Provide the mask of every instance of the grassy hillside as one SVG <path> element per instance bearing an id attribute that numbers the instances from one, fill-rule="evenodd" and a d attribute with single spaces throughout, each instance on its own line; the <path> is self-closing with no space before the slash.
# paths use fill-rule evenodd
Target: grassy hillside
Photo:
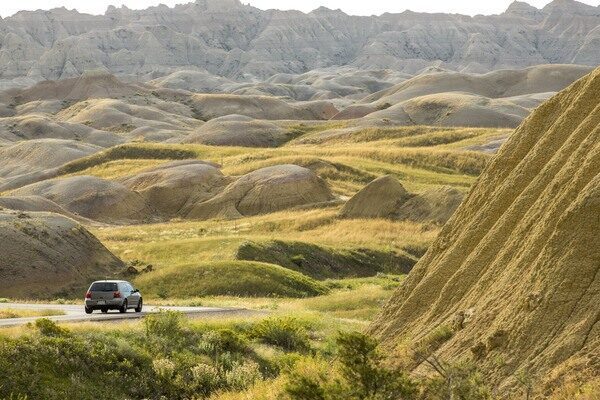
<path id="1" fill-rule="evenodd" d="M 316 278 L 348 277 L 374 275 L 378 272 L 401 273 L 411 266 L 437 235 L 439 227 L 407 222 L 380 220 L 338 220 L 335 208 L 334 209 L 289 211 L 231 221 L 173 221 L 169 223 L 131 226 L 106 226 L 93 228 L 93 233 L 112 251 L 124 260 L 140 266 L 153 265 L 153 271 L 134 277 L 134 282 L 152 297 L 159 297 L 161 285 L 170 287 L 164 296 L 182 298 L 207 294 L 228 294 L 262 296 L 272 295 L 297 297 L 302 294 L 286 288 L 269 290 L 258 283 L 256 289 L 238 292 L 235 274 L 219 276 L 219 283 L 206 293 L 201 281 L 189 282 L 185 280 L 208 266 L 220 265 L 224 268 L 249 267 L 266 264 L 254 263 L 238 263 L 240 259 L 261 261 L 282 266 L 289 272 L 297 271 Z M 301 289 L 305 296 L 317 294 L 320 289 Z M 263 273 L 257 270 L 247 276 L 258 276 Z M 182 282 L 182 285 L 169 283 L 170 280 Z M 278 287 L 279 276 L 272 284 Z"/>
<path id="2" fill-rule="evenodd" d="M 224 175 L 239 176 L 266 167 L 282 164 L 294 164 L 310 168 L 328 183 L 339 200 L 323 205 L 321 209 L 302 208 L 228 221 L 194 221 L 174 219 L 167 222 L 136 225 L 96 225 L 89 228 L 112 252 L 141 271 L 150 264 L 152 268 L 140 274 L 128 276 L 151 298 L 193 298 L 199 296 L 226 295 L 262 297 L 302 297 L 323 294 L 322 280 L 373 276 L 379 273 L 402 274 L 410 270 L 437 235 L 440 226 L 430 223 L 417 223 L 379 219 L 340 219 L 338 212 L 343 202 L 377 177 L 384 175 L 396 176 L 409 191 L 416 193 L 442 186 L 450 186 L 466 192 L 490 158 L 489 154 L 468 150 L 472 147 L 509 134 L 507 129 L 483 129 L 416 127 L 360 127 L 354 122 L 310 122 L 278 121 L 279 126 L 288 132 L 292 140 L 277 148 L 258 148 L 136 142 L 115 146 L 95 154 L 72 161 L 59 168 L 58 179 L 87 175 L 114 180 L 175 160 L 201 159 L 219 164 Z M 244 287 L 235 286 L 238 272 L 250 283 Z M 210 282 L 199 277 L 210 274 Z"/>
<path id="3" fill-rule="evenodd" d="M 345 195 L 351 195 L 375 177 L 385 174 L 396 175 L 410 190 L 419 191 L 431 186 L 447 185 L 467 190 L 490 158 L 487 154 L 466 150 L 470 146 L 481 144 L 499 136 L 507 136 L 510 131 L 503 129 L 443 129 L 426 127 L 352 128 L 351 134 L 345 134 L 339 124 L 317 123 L 301 125 L 290 125 L 288 129 L 298 131 L 298 137 L 293 141 L 279 148 L 269 149 L 214 146 L 191 144 L 165 144 L 133 143 L 114 147 L 97 154 L 70 162 L 61 168 L 60 175 L 91 175 L 112 179 L 132 174 L 167 161 L 194 158 L 211 161 L 222 165 L 224 174 L 239 175 L 267 166 L 290 163 L 316 169 L 332 186 L 335 192 Z M 317 140 L 314 136 L 333 131 L 331 136 L 322 137 Z"/>
<path id="4" fill-rule="evenodd" d="M 268 290 L 258 283 L 255 289 L 238 291 L 228 288 L 222 280 L 211 289 L 191 284 L 160 284 L 170 280 L 182 282 L 208 268 L 212 271 L 219 262 L 228 261 L 232 272 L 243 265 L 246 271 L 259 263 L 237 263 L 242 260 L 266 263 L 321 280 L 325 279 L 370 276 L 380 273 L 405 273 L 412 267 L 438 233 L 439 227 L 431 224 L 369 219 L 341 219 L 337 217 L 339 204 L 320 209 L 297 209 L 231 221 L 191 221 L 173 220 L 167 223 L 130 226 L 96 226 L 93 231 L 109 249 L 123 259 L 138 265 L 153 265 L 153 271 L 134 277 L 135 282 L 152 297 L 191 297 L 210 294 L 267 295 Z M 471 146 L 481 144 L 510 133 L 501 129 L 482 129 L 414 127 L 356 127 L 347 122 L 316 122 L 310 123 L 278 122 L 293 134 L 294 140 L 278 148 L 251 148 L 179 144 L 132 143 L 115 147 L 65 165 L 61 170 L 62 176 L 92 175 L 108 179 L 117 179 L 172 160 L 197 158 L 221 164 L 224 175 L 238 176 L 265 167 L 281 164 L 297 164 L 311 169 L 327 181 L 335 193 L 343 199 L 353 195 L 376 177 L 386 174 L 396 176 L 409 191 L 417 192 L 444 185 L 467 191 L 490 158 L 488 154 L 467 150 Z M 316 295 L 320 291 L 314 288 L 295 291 L 288 286 L 270 291 L 275 296 Z M 249 275 L 257 276 L 262 273 L 258 269 Z"/>
<path id="5" fill-rule="evenodd" d="M 143 275 L 136 280 L 137 285 L 143 288 L 146 296 L 164 298 L 180 298 L 198 296 L 228 295 L 244 297 L 304 297 L 325 294 L 328 290 L 326 286 L 300 273 L 272 264 L 244 261 L 222 261 L 220 262 L 203 262 L 195 264 L 177 265 L 161 268 L 158 272 Z"/>

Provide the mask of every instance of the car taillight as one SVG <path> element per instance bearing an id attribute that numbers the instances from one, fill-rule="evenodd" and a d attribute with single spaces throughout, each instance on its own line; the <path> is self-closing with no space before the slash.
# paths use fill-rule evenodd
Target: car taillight
<path id="1" fill-rule="evenodd" d="M 91 299 L 92 297 L 92 293 L 89 291 L 88 291 L 85 296 L 86 299 Z"/>
<path id="2" fill-rule="evenodd" d="M 118 291 L 117 291 L 113 293 L 113 298 L 119 298 L 121 297 L 121 293 Z"/>

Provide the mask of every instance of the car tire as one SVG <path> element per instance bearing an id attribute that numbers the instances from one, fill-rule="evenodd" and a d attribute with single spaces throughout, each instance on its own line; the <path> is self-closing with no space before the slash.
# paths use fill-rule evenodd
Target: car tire
<path id="1" fill-rule="evenodd" d="M 107 313 L 108 311 L 108 309 L 106 308 L 102 308 L 101 311 L 103 313 Z"/>
<path id="2" fill-rule="evenodd" d="M 128 300 L 125 300 L 122 305 L 119 309 L 119 312 L 122 313 L 126 313 L 128 308 L 127 301 Z"/>
<path id="3" fill-rule="evenodd" d="M 93 312 L 93 308 L 85 307 L 85 313 L 88 314 L 92 314 Z"/>
<path id="4" fill-rule="evenodd" d="M 135 312 L 138 313 L 142 312 L 143 305 L 143 301 L 141 297 L 139 300 L 139 302 L 136 308 L 135 307 Z"/>

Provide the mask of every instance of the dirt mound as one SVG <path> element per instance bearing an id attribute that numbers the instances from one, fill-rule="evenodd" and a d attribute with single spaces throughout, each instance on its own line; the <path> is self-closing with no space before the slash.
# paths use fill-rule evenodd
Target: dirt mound
<path id="1" fill-rule="evenodd" d="M 500 70 L 484 74 L 443 71 L 432 73 L 423 73 L 389 88 L 366 97 L 361 103 L 349 106 L 337 115 L 333 119 L 349 119 L 358 118 L 368 115 L 368 119 L 389 119 L 402 125 L 470 126 L 477 127 L 516 127 L 536 107 L 557 91 L 562 89 L 590 71 L 590 67 L 571 65 L 542 65 L 524 69 L 514 70 Z"/>
<path id="2" fill-rule="evenodd" d="M 333 120 L 337 120 L 358 119 L 384 108 L 388 108 L 388 105 L 377 107 L 373 105 L 357 104 L 359 105 L 352 105 L 347 107 L 331 118 Z"/>
<path id="3" fill-rule="evenodd" d="M 128 177 L 121 180 L 123 185 L 140 194 L 144 197 L 147 203 L 152 205 L 153 209 L 167 217 L 177 215 L 181 209 L 197 202 L 205 201 L 215 196 L 229 183 L 230 179 L 224 176 L 215 164 L 193 160 L 188 161 L 175 161 L 142 172 L 134 176 Z"/>
<path id="4" fill-rule="evenodd" d="M 369 114 L 365 119 L 387 119 L 401 125 L 455 126 L 460 127 L 517 127 L 523 119 L 529 115 L 530 110 L 517 104 L 517 99 L 493 99 L 477 95 L 462 93 L 449 92 L 447 93 L 438 93 L 414 98 L 377 112 Z"/>
<path id="5" fill-rule="evenodd" d="M 71 140 L 49 139 L 41 139 L 20 142 L 0 149 L 0 179 L 0 192 L 11 190 L 42 180 L 57 177 L 59 167 L 71 161 L 88 156 L 100 151 L 101 147 Z"/>
<path id="6" fill-rule="evenodd" d="M 0 159 L 2 162 L 0 165 L 0 176 L 6 178 L 57 167 L 76 159 L 88 156 L 102 150 L 101 147 L 76 141 L 55 139 L 41 139 L 25 141 L 6 147 L 0 148 Z"/>
<path id="7" fill-rule="evenodd" d="M 581 77 L 590 72 L 591 67 L 572 65 L 541 65 L 523 69 L 493 71 L 485 74 L 478 74 L 444 71 L 418 75 L 387 89 L 369 96 L 364 100 L 369 102 L 376 100 L 379 105 L 385 102 L 394 104 L 425 95 L 448 92 L 463 92 L 490 98 L 499 98 L 516 96 L 535 93 L 556 92 L 564 88 Z"/>
<path id="8" fill-rule="evenodd" d="M 158 297 L 163 296 L 174 298 L 217 296 L 263 297 L 289 297 L 302 298 L 326 294 L 329 290 L 326 285 L 302 274 L 276 265 L 258 262 L 240 261 L 214 261 L 188 265 L 179 265 L 142 275 L 136 279 L 136 283 L 146 296 Z"/>
<path id="9" fill-rule="evenodd" d="M 294 165 L 278 165 L 257 170 L 243 176 L 226 187 L 223 192 L 208 201 L 196 204 L 186 213 L 189 218 L 203 219 L 218 218 L 235 218 L 278 211 L 296 206 L 321 203 L 332 200 L 333 196 L 326 182 L 309 169 Z"/>
<path id="10" fill-rule="evenodd" d="M 439 224 L 443 224 L 449 219 L 460 204 L 463 198 L 463 194 L 457 190 L 450 187 L 431 189 L 420 194 L 410 194 L 395 177 L 388 175 L 375 179 L 348 200 L 338 215 L 343 218 L 385 218 L 403 220 L 408 220 L 416 222 L 431 222 Z"/>
<path id="11" fill-rule="evenodd" d="M 291 104 L 277 98 L 265 96 L 243 96 L 224 94 L 196 94 L 190 98 L 190 104 L 197 112 L 198 118 L 208 120 L 231 114 L 242 115 L 258 119 L 275 120 L 318 120 L 329 119 L 338 112 L 332 104 L 324 101 L 297 103 Z"/>
<path id="12" fill-rule="evenodd" d="M 121 223 L 131 221 L 142 221 L 148 219 L 153 213 L 142 195 L 138 194 L 121 184 L 90 176 L 75 176 L 67 178 L 43 181 L 15 190 L 10 194 L 20 196 L 29 196 L 36 195 L 44 197 L 56 203 L 69 211 L 99 222 Z"/>
<path id="13" fill-rule="evenodd" d="M 394 213 L 394 217 L 398 219 L 419 222 L 431 222 L 439 224 L 443 224 L 447 222 L 462 202 L 464 195 L 459 191 L 450 187 L 443 187 L 429 190 L 421 194 L 416 195 L 400 206 Z"/>
<path id="14" fill-rule="evenodd" d="M 176 89 L 185 90 L 200 93 L 212 93 L 221 92 L 224 86 L 231 85 L 235 83 L 225 78 L 210 74 L 209 72 L 205 71 L 184 70 L 182 71 L 178 71 L 163 77 L 150 81 L 149 83 L 155 86 Z"/>
<path id="15" fill-rule="evenodd" d="M 40 196 L 8 196 L 4 197 L 0 197 L 0 209 L 3 208 L 13 210 L 29 212 L 50 212 L 63 215 L 73 219 L 79 220 L 82 218 L 72 213 L 71 213 L 52 201 Z"/>
<path id="16" fill-rule="evenodd" d="M 122 143 L 123 139 L 113 133 L 99 130 L 91 127 L 84 124 L 59 121 L 48 115 L 32 113 L 11 118 L 0 119 L 0 139 L 10 142 L 16 142 L 24 140 L 32 140 L 48 138 L 72 140 L 93 144 L 106 147 Z"/>
<path id="17" fill-rule="evenodd" d="M 123 263 L 106 249 L 94 236 L 73 220 L 52 213 L 23 213 L 0 211 L 0 286 L 0 297 L 29 298 L 51 298 L 81 295 L 90 281 L 113 276 L 115 272 L 124 268 Z"/>
<path id="18" fill-rule="evenodd" d="M 271 122 L 251 119 L 253 118 L 237 115 L 217 118 L 209 121 L 194 132 L 183 139 L 182 143 L 198 143 L 219 146 L 265 147 L 277 147 L 283 144 L 292 138 L 288 131 Z"/>
<path id="19" fill-rule="evenodd" d="M 190 110 L 172 102 L 166 102 L 154 99 L 148 99 L 148 103 L 136 104 L 129 99 L 92 99 L 83 101 L 63 110 L 57 114 L 56 118 L 69 123 L 93 127 L 94 129 L 109 131 L 131 139 L 143 137 L 149 140 L 160 141 L 174 137 L 176 132 L 187 134 L 203 123 L 186 114 Z"/>
<path id="20" fill-rule="evenodd" d="M 540 106 L 511 137 L 482 175 L 468 197 L 370 329 L 389 344 L 401 338 L 419 340 L 443 325 L 452 326 L 455 334 L 438 349 L 440 358 L 476 357 L 490 383 L 497 384 L 500 391 L 517 387 L 518 371 L 525 371 L 540 388 L 549 389 L 564 378 L 583 379 L 596 376 L 600 370 L 600 329 L 598 305 L 600 300 L 600 124 L 600 68 Z"/>
<path id="21" fill-rule="evenodd" d="M 58 99 L 59 100 L 75 100 L 79 101 L 94 98 L 119 98 L 147 92 L 147 89 L 139 85 L 131 84 L 127 84 L 121 81 L 113 75 L 109 73 L 101 71 L 87 71 L 79 77 L 53 81 L 43 81 L 29 88 L 19 91 L 15 96 L 15 102 L 18 104 L 24 104 L 32 101 Z"/>
<path id="22" fill-rule="evenodd" d="M 412 197 L 395 177 L 388 175 L 374 180 L 349 199 L 341 210 L 339 215 L 344 218 L 386 218 L 395 213 L 399 207 Z"/>

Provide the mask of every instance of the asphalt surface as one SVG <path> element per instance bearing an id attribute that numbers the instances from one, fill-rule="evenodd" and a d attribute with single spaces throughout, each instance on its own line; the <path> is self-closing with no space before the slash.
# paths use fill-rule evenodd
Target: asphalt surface
<path id="1" fill-rule="evenodd" d="M 95 310 L 93 314 L 85 314 L 83 305 L 38 304 L 16 303 L 0 303 L 0 310 L 4 309 L 19 310 L 59 310 L 64 312 L 64 315 L 41 317 L 33 317 L 4 319 L 0 319 L 0 328 L 23 325 L 41 318 L 47 318 L 57 322 L 84 322 L 88 321 L 97 322 L 117 322 L 125 320 L 138 319 L 152 313 L 156 313 L 160 310 L 169 310 L 181 312 L 190 317 L 195 318 L 221 318 L 239 315 L 251 315 L 261 313 L 256 311 L 240 308 L 195 307 L 175 307 L 144 305 L 144 309 L 141 313 L 137 313 L 132 309 L 127 312 L 122 314 L 117 310 L 111 310 L 105 314 Z"/>

